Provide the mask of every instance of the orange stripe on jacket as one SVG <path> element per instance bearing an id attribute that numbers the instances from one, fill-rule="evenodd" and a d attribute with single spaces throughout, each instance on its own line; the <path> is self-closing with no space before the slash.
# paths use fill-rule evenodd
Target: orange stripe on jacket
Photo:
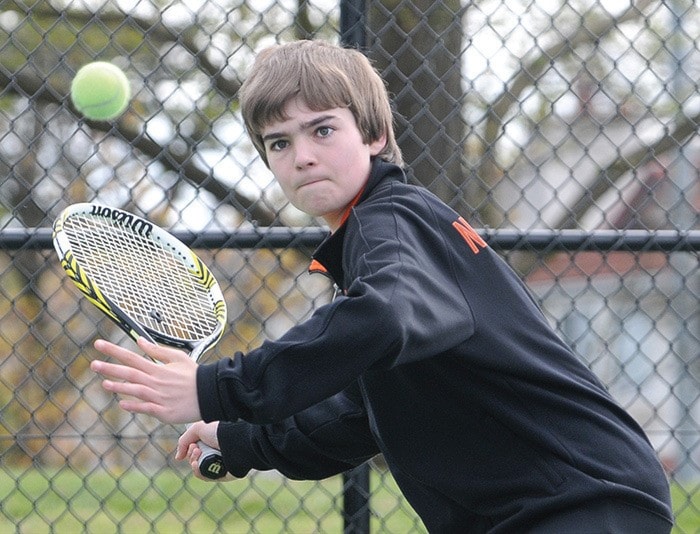
<path id="1" fill-rule="evenodd" d="M 322 264 L 318 261 L 314 259 L 311 262 L 308 269 L 308 272 L 313 273 L 318 273 L 327 274 L 328 272 L 324 265 Z"/>
<path id="2" fill-rule="evenodd" d="M 349 217 L 352 209 L 358 202 L 364 191 L 363 187 L 358 193 L 351 201 L 346 208 L 343 213 L 338 227 L 343 226 Z M 313 273 L 319 273 L 328 274 L 327 269 L 321 263 L 314 259 L 311 262 L 308 269 L 308 272 Z"/>
<path id="3" fill-rule="evenodd" d="M 341 217 L 338 227 L 341 227 L 348 219 L 352 209 L 358 202 L 364 191 L 364 186 L 358 193 L 351 201 L 346 208 Z"/>

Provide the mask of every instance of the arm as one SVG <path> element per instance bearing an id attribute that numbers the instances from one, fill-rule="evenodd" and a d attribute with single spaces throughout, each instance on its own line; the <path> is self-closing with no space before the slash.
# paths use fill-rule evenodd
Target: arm
<path id="1" fill-rule="evenodd" d="M 199 403 L 204 420 L 244 420 L 258 424 L 275 423 L 337 393 L 359 378 L 370 368 L 386 368 L 438 354 L 466 340 L 474 331 L 473 314 L 454 279 L 453 263 L 440 227 L 428 214 L 406 210 L 408 214 L 392 212 L 391 206 L 378 204 L 366 225 L 360 220 L 350 220 L 344 249 L 343 269 L 347 283 L 346 295 L 317 310 L 309 320 L 292 328 L 278 340 L 267 342 L 250 353 L 199 367 L 197 377 Z"/>
<path id="2" fill-rule="evenodd" d="M 318 309 L 309 320 L 292 328 L 278 340 L 264 342 L 262 346 L 246 354 L 237 353 L 234 358 L 224 358 L 214 363 L 200 366 L 197 371 L 197 390 L 202 419 L 206 421 L 222 420 L 231 421 L 243 420 L 260 425 L 278 423 L 344 390 L 377 361 L 392 353 L 396 336 L 400 329 L 398 318 L 378 292 L 367 286 L 364 294 L 336 299 L 333 303 Z"/>
<path id="3" fill-rule="evenodd" d="M 156 365 L 130 352 L 104 342 L 95 343 L 97 349 L 119 361 L 122 366 L 97 361 L 92 364 L 93 370 L 112 379 L 104 382 L 105 389 L 137 399 L 121 402 L 122 407 L 130 411 L 149 414 L 171 423 L 196 421 L 243 420 L 260 425 L 278 423 L 342 391 L 373 366 L 388 367 L 436 355 L 465 340 L 475 331 L 472 312 L 454 279 L 451 256 L 446 252 L 445 239 L 437 222 L 416 207 L 397 214 L 387 206 L 377 202 L 368 225 L 354 219 L 348 233 L 355 235 L 346 248 L 343 265 L 348 286 L 346 295 L 317 310 L 309 320 L 292 328 L 278 340 L 267 342 L 247 355 L 239 354 L 212 364 L 196 366 L 178 351 L 151 346 L 139 340 L 139 347 L 152 358 L 167 365 Z M 184 397 L 194 401 L 182 403 Z M 474 272 L 476 282 L 480 273 Z"/>
<path id="4" fill-rule="evenodd" d="M 180 438 L 177 459 L 183 459 L 188 456 L 197 477 L 196 450 L 193 445 L 198 438 L 208 441 L 221 450 L 226 468 L 234 477 L 243 478 L 251 469 L 262 470 L 276 469 L 289 478 L 298 479 L 321 479 L 351 469 L 377 454 L 378 448 L 371 434 L 365 410 L 357 387 L 353 387 L 279 423 L 268 425 L 256 425 L 241 421 L 233 423 L 223 422 L 206 425 L 193 426 Z M 191 433 L 196 429 L 206 432 L 216 428 L 216 437 L 207 439 L 202 435 Z"/>
<path id="5" fill-rule="evenodd" d="M 220 420 L 235 421 L 243 419 L 256 424 L 277 423 L 330 397 L 346 388 L 377 360 L 393 352 L 394 337 L 400 330 L 399 318 L 380 293 L 368 285 L 363 285 L 360 292 L 350 298 L 344 297 L 320 309 L 307 321 L 293 328 L 278 341 L 269 341 L 247 355 L 238 354 L 232 359 L 224 359 L 209 365 L 197 365 L 182 351 L 152 344 L 141 338 L 138 342 L 139 347 L 150 359 L 103 340 L 95 341 L 95 348 L 118 363 L 94 360 L 91 369 L 107 378 L 102 384 L 106 390 L 132 398 L 120 400 L 120 405 L 124 410 L 152 415 L 166 423 L 188 423 L 202 419 L 207 422 Z"/>

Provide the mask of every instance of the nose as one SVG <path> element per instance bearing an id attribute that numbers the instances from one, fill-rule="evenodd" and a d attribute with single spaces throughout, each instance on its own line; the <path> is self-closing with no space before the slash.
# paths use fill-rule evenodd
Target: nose
<path id="1" fill-rule="evenodd" d="M 316 157 L 310 142 L 300 140 L 295 143 L 294 152 L 295 160 L 294 158 L 295 167 L 300 170 L 312 166 L 316 164 Z"/>

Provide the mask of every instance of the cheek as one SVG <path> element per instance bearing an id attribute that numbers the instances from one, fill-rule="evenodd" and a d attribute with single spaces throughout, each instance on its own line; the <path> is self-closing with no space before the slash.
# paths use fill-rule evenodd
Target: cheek
<path id="1" fill-rule="evenodd" d="M 336 159 L 339 168 L 350 174 L 353 182 L 364 181 L 368 176 L 371 166 L 371 155 L 369 152 L 367 145 L 361 145 L 354 152 L 347 152 Z"/>
<path id="2" fill-rule="evenodd" d="M 269 161 L 268 166 L 276 182 L 286 195 L 289 191 L 288 185 L 287 174 L 285 171 L 283 166 L 277 161 Z"/>

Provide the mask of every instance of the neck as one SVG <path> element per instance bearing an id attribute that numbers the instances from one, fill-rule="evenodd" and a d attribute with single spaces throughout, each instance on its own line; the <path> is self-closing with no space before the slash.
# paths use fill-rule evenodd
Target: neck
<path id="1" fill-rule="evenodd" d="M 332 232 L 336 231 L 345 223 L 349 216 L 351 212 L 353 207 L 357 204 L 362 195 L 364 191 L 366 186 L 363 186 L 357 194 L 343 211 L 339 217 L 324 219 L 329 226 Z"/>

